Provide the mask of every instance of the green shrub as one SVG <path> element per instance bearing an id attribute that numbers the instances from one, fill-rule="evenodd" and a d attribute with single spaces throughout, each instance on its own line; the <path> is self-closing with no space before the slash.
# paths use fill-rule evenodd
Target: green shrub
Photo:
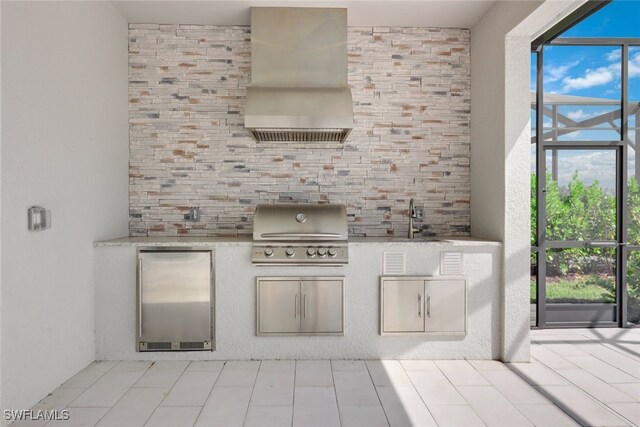
<path id="1" fill-rule="evenodd" d="M 546 209 L 547 219 L 546 236 L 547 240 L 616 240 L 616 199 L 615 195 L 601 187 L 597 180 L 588 186 L 583 183 L 576 172 L 566 187 L 561 187 L 548 175 L 546 179 Z M 615 298 L 615 292 L 609 280 L 598 279 L 599 275 L 610 274 L 615 271 L 615 250 L 610 248 L 587 248 L 582 247 L 557 250 L 546 250 L 547 277 L 560 277 L 569 274 L 593 275 L 589 280 L 603 288 L 607 298 Z M 640 323 L 640 251 L 629 251 L 627 283 L 628 291 L 628 312 L 629 322 Z M 640 244 L 640 186 L 634 176 L 628 182 L 628 240 L 630 244 Z M 537 202 L 536 197 L 536 174 L 531 175 L 531 244 L 536 245 Z M 536 256 L 532 253 L 531 264 L 536 264 Z"/>

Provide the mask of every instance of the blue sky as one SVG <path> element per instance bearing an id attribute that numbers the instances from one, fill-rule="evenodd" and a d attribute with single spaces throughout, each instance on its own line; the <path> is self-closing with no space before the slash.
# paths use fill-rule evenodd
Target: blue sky
<path id="1" fill-rule="evenodd" d="M 620 99 L 621 95 L 621 48 L 609 46 L 547 46 L 544 52 L 544 85 L 545 93 L 551 93 L 610 99 Z M 615 37 L 638 38 L 640 43 L 640 26 L 637 21 L 640 16 L 640 1 L 624 0 L 616 0 L 564 33 L 561 37 Z M 614 189 L 614 163 L 611 151 L 563 151 L 559 158 L 559 182 L 561 186 L 566 184 L 575 171 L 579 171 L 579 176 L 588 183 L 598 180 L 602 186 Z M 616 105 L 600 105 L 596 106 L 572 105 L 560 107 L 560 112 L 573 120 L 580 121 L 620 108 Z M 629 100 L 640 101 L 640 47 L 630 48 L 629 63 Z M 617 140 L 620 136 L 615 132 L 605 130 L 608 126 L 604 124 L 599 126 L 603 130 L 591 130 L 574 132 L 561 137 L 562 140 Z M 532 80 L 532 91 L 535 91 L 535 63 L 532 56 L 531 76 Z M 634 153 L 630 150 L 630 166 L 634 164 Z M 545 123 L 550 126 L 551 120 L 545 117 Z M 532 170 L 535 170 L 535 159 L 532 159 Z M 635 172 L 631 167 L 629 174 L 634 176 Z M 635 126 L 633 120 L 630 125 Z"/>
<path id="2" fill-rule="evenodd" d="M 615 0 L 602 9 L 571 28 L 562 35 L 565 37 L 639 37 L 638 20 L 638 15 L 640 12 L 640 1 L 636 0 Z"/>

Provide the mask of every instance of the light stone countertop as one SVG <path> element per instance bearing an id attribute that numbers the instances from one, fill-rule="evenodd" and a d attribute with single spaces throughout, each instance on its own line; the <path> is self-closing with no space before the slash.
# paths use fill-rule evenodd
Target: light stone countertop
<path id="1" fill-rule="evenodd" d="M 160 237 L 157 236 L 153 237 L 124 237 L 108 240 L 94 242 L 94 247 L 109 246 L 167 246 L 202 247 L 213 246 L 219 243 L 240 244 L 250 244 L 252 239 L 248 237 L 235 237 L 231 236 L 215 237 L 181 236 L 172 236 Z"/>
<path id="2" fill-rule="evenodd" d="M 94 242 L 94 247 L 115 246 L 147 246 L 206 247 L 213 246 L 217 244 L 228 244 L 237 245 L 250 244 L 253 240 L 249 237 L 236 237 L 230 236 L 224 237 L 210 237 L 182 236 L 180 237 L 124 237 L 113 239 Z M 357 245 L 366 244 L 414 244 L 440 246 L 501 246 L 501 242 L 471 237 L 444 237 L 430 238 L 420 237 L 410 240 L 408 238 L 394 237 L 350 237 L 348 243 Z"/>

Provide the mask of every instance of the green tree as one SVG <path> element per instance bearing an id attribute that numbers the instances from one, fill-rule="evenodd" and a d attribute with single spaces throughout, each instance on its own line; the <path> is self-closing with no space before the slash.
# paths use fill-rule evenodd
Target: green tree
<path id="1" fill-rule="evenodd" d="M 590 185 L 586 185 L 580 178 L 576 170 L 566 187 L 560 187 L 550 174 L 546 176 L 546 240 L 616 240 L 616 196 L 595 181 Z M 607 300 L 615 301 L 615 290 L 611 285 L 611 281 L 601 279 L 604 275 L 614 270 L 615 260 L 612 249 L 583 247 L 558 250 L 547 250 L 547 277 L 563 277 L 570 274 L 583 275 L 582 283 L 601 286 L 607 295 Z M 640 323 L 640 251 L 629 251 L 627 285 L 629 322 Z M 631 244 L 640 244 L 640 186 L 634 176 L 629 180 L 627 205 L 628 221 L 628 239 Z M 536 174 L 531 175 L 531 244 L 536 245 L 537 201 L 536 193 L 537 187 Z M 536 256 L 532 253 L 532 264 Z"/>

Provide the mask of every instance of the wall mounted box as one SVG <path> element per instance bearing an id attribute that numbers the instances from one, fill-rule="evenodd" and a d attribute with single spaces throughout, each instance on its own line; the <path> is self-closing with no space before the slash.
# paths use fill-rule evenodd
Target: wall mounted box
<path id="1" fill-rule="evenodd" d="M 467 335 L 467 278 L 459 276 L 410 277 L 406 276 L 380 276 L 380 320 L 379 331 L 380 335 L 397 335 L 418 334 L 441 335 Z"/>
<path id="2" fill-rule="evenodd" d="M 47 229 L 51 227 L 51 217 L 50 210 L 37 206 L 33 206 L 28 209 L 28 230 L 33 231 L 41 231 Z"/>

